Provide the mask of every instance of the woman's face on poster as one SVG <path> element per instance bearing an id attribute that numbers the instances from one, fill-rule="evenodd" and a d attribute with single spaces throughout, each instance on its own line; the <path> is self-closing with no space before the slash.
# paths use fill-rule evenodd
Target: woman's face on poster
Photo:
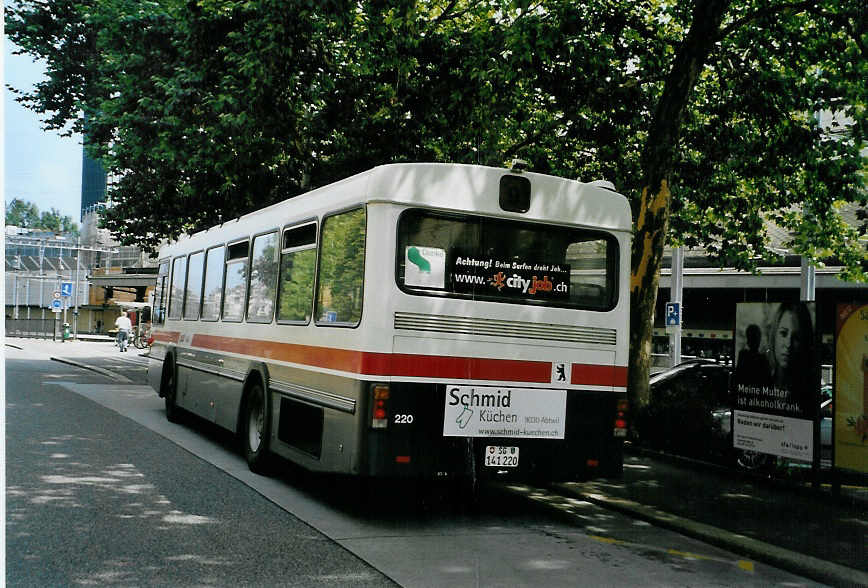
<path id="1" fill-rule="evenodd" d="M 786 312 L 781 315 L 774 335 L 775 339 L 775 349 L 776 361 L 780 369 L 788 369 L 797 360 L 798 354 L 801 344 L 798 320 L 793 312 Z"/>

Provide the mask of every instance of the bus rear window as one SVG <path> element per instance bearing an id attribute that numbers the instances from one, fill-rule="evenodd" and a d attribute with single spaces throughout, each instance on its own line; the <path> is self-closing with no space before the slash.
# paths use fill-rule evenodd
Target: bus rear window
<path id="1" fill-rule="evenodd" d="M 401 214 L 398 230 L 397 277 L 399 287 L 410 293 L 515 303 L 607 310 L 615 306 L 617 294 L 617 241 L 606 233 L 566 227 L 465 215 L 453 215 L 414 209 Z"/>

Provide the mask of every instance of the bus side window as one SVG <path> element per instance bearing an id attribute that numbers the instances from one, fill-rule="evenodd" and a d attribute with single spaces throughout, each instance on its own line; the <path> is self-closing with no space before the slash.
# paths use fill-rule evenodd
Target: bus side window
<path id="1" fill-rule="evenodd" d="M 184 300 L 184 309 L 183 318 L 189 320 L 197 320 L 199 317 L 203 271 L 204 253 L 200 251 L 191 255 L 188 262 L 187 277 Z"/>
<path id="2" fill-rule="evenodd" d="M 278 322 L 308 323 L 311 316 L 316 257 L 316 223 L 310 223 L 305 225 L 288 229 L 284 233 L 280 264 L 280 274 L 278 298 Z"/>
<path id="3" fill-rule="evenodd" d="M 153 324 L 163 324 L 165 320 L 167 301 L 167 285 L 169 269 L 169 261 L 162 261 L 159 265 L 158 275 L 154 295 Z"/>
<path id="4" fill-rule="evenodd" d="M 177 320 L 182 317 L 183 298 L 186 274 L 186 257 L 177 257 L 173 262 L 171 280 L 171 286 L 169 296 L 169 306 L 168 319 Z"/>
<path id="5" fill-rule="evenodd" d="M 202 320 L 215 321 L 219 318 L 222 298 L 222 289 L 223 271 L 225 256 L 225 251 L 223 246 L 219 246 L 208 250 L 205 263 L 205 274 L 203 278 L 203 296 L 201 318 Z"/>
<path id="6" fill-rule="evenodd" d="M 358 324 L 361 319 L 363 292 L 366 219 L 365 209 L 361 208 L 327 217 L 323 222 L 320 242 L 319 281 L 316 304 L 316 322 L 320 325 L 339 324 L 345 326 Z"/>
<path id="7" fill-rule="evenodd" d="M 242 242 L 233 244 L 228 247 L 224 285 L 223 302 L 223 320 L 228 321 L 241 322 L 244 313 L 248 258 L 248 248 L 249 244 L 246 240 Z"/>
<path id="8" fill-rule="evenodd" d="M 276 231 L 264 235 L 260 235 L 254 238 L 247 310 L 247 318 L 248 322 L 270 323 L 273 318 L 278 269 L 277 256 L 278 233 Z"/>

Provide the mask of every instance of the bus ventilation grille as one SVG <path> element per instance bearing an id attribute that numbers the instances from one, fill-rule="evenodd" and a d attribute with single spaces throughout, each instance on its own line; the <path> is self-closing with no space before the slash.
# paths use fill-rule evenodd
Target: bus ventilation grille
<path id="1" fill-rule="evenodd" d="M 395 316 L 395 329 L 497 337 L 608 345 L 616 345 L 616 330 L 612 329 L 502 320 L 397 312 Z"/>

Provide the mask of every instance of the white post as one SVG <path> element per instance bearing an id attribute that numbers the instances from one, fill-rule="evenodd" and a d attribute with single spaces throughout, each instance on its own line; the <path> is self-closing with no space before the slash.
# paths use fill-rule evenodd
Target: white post
<path id="1" fill-rule="evenodd" d="M 66 304 L 62 302 L 61 304 L 62 310 L 62 317 L 60 312 L 56 313 L 56 320 L 62 320 L 61 325 L 66 322 Z M 58 272 L 56 282 L 56 291 L 61 291 L 63 277 L 61 273 Z M 62 295 L 60 300 L 63 301 Z M 61 272 L 62 270 L 62 264 L 61 266 Z"/>
<path id="2" fill-rule="evenodd" d="M 801 277 L 800 300 L 803 301 L 810 302 L 815 301 L 816 277 L 816 272 L 814 267 L 805 256 L 801 256 Z"/>
<path id="3" fill-rule="evenodd" d="M 14 274 L 14 309 L 13 318 L 18 320 L 19 316 L 19 312 L 18 305 L 19 300 L 18 285 L 18 273 L 17 270 Z"/>
<path id="4" fill-rule="evenodd" d="M 816 275 L 815 268 L 809 261 L 807 257 L 801 255 L 801 277 L 800 300 L 804 302 L 815 302 Z M 814 453 L 812 461 L 812 472 L 813 476 L 812 485 L 814 489 L 819 489 L 820 485 L 820 476 L 821 460 L 819 446 L 820 448 L 820 423 L 821 417 L 819 413 L 819 407 L 816 403 L 816 413 L 813 417 L 814 423 L 813 437 L 814 449 Z"/>
<path id="5" fill-rule="evenodd" d="M 73 316 L 73 340 L 77 340 L 77 332 L 78 308 L 79 302 L 78 298 L 79 294 L 79 264 L 81 251 L 80 236 L 77 240 L 76 255 L 76 264 L 74 281 L 73 286 L 74 307 Z"/>
<path id="6" fill-rule="evenodd" d="M 670 297 L 671 301 L 678 303 L 681 314 L 677 325 L 670 335 L 670 347 L 672 366 L 678 365 L 681 361 L 681 344 L 683 313 L 682 295 L 683 293 L 683 247 L 677 247 L 672 251 Z"/>
<path id="7" fill-rule="evenodd" d="M 43 264 L 44 258 L 45 240 L 42 240 L 40 246 L 40 299 L 40 307 L 42 308 L 41 317 L 44 322 L 45 318 L 45 314 L 44 293 L 43 295 L 44 287 L 44 282 L 45 278 L 44 271 L 44 266 Z"/>

